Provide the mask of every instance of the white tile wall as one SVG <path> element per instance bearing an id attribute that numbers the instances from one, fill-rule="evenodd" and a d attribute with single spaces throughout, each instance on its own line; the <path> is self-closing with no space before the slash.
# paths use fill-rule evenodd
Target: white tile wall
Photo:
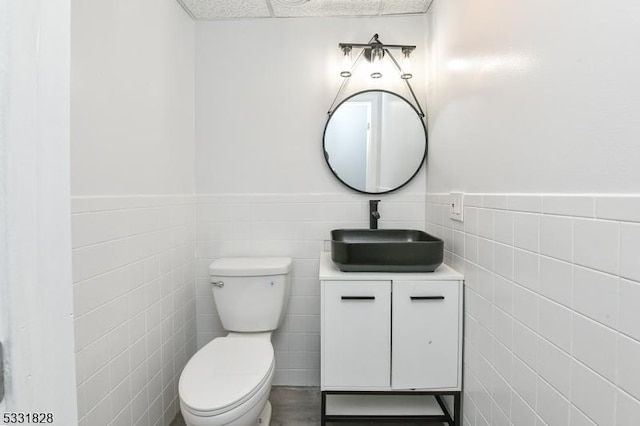
<path id="1" fill-rule="evenodd" d="M 465 273 L 465 310 L 464 425 L 571 425 L 626 426 L 637 425 L 640 418 L 640 233 L 640 196 L 582 195 L 465 194 L 464 224 L 450 221 L 447 214 L 448 194 L 428 194 L 427 199 L 427 231 L 445 239 L 445 260 Z"/>
<path id="2" fill-rule="evenodd" d="M 288 256 L 293 258 L 292 292 L 284 322 L 273 338 L 276 355 L 276 373 L 273 384 L 288 385 L 319 385 L 320 349 L 320 292 L 318 276 L 319 258 L 332 229 L 343 228 L 368 227 L 368 199 L 381 199 L 379 227 L 390 228 L 395 227 L 425 229 L 425 198 L 423 194 L 395 194 L 380 197 L 342 193 L 338 194 L 204 195 L 198 196 L 197 221 L 197 253 L 196 292 L 198 347 L 201 347 L 214 338 L 225 334 L 217 317 L 208 277 L 208 266 L 214 258 L 233 256 Z"/>
<path id="3" fill-rule="evenodd" d="M 168 426 L 178 410 L 177 381 L 185 362 L 196 350 L 195 311 L 195 196 L 144 196 L 138 197 L 80 197 L 72 199 L 72 227 L 75 328 L 79 417 L 81 426 L 117 425 L 132 426 Z"/>

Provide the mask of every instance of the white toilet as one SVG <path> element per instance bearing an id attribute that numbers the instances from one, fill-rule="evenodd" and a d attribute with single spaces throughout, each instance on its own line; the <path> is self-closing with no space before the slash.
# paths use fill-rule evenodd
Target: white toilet
<path id="1" fill-rule="evenodd" d="M 271 406 L 268 399 L 275 368 L 273 347 L 270 338 L 273 330 L 277 329 L 283 320 L 290 291 L 290 276 L 293 261 L 289 258 L 222 258 L 210 263 L 210 272 L 215 305 L 223 326 L 229 333 L 226 337 L 216 338 L 201 349 L 187 362 L 179 381 L 179 394 L 181 411 L 187 426 L 217 426 L 222 425 L 245 426 L 268 426 L 271 418 Z"/>

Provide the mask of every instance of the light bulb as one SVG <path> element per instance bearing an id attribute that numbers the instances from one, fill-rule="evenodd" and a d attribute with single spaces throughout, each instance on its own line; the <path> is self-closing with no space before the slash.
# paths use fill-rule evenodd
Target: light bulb
<path id="1" fill-rule="evenodd" d="M 377 79 L 382 77 L 382 65 L 383 49 L 379 47 L 373 47 L 372 50 L 371 55 L 372 69 L 371 78 Z"/>
<path id="2" fill-rule="evenodd" d="M 351 56 L 352 48 L 353 47 L 349 46 L 342 47 L 343 53 L 342 66 L 342 70 L 340 74 L 343 77 L 349 77 L 353 74 L 351 73 L 352 63 L 352 58 Z"/>
<path id="3" fill-rule="evenodd" d="M 410 49 L 406 48 L 403 48 L 402 51 L 404 56 L 402 62 L 402 71 L 401 78 L 404 79 L 408 79 L 412 78 L 412 70 L 410 58 Z"/>

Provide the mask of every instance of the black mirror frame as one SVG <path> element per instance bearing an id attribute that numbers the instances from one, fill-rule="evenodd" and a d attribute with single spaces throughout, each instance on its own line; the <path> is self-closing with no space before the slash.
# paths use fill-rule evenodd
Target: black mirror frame
<path id="1" fill-rule="evenodd" d="M 428 134 L 426 125 L 423 117 L 416 107 L 404 97 L 391 91 L 380 89 L 368 89 L 352 94 L 339 103 L 330 113 L 324 128 L 323 135 L 323 156 L 328 167 L 332 173 L 342 184 L 355 191 L 364 194 L 378 195 L 379 194 L 387 194 L 398 190 L 407 185 L 410 181 L 414 179 L 422 167 L 426 163 L 428 148 Z M 381 92 L 393 95 L 405 101 L 412 109 L 420 119 L 424 133 L 424 154 L 415 171 L 405 182 L 398 186 L 387 191 L 375 192 L 364 191 L 353 187 L 340 178 L 330 165 L 325 141 L 327 128 L 334 114 L 340 107 L 344 103 L 361 94 L 372 92 Z"/>

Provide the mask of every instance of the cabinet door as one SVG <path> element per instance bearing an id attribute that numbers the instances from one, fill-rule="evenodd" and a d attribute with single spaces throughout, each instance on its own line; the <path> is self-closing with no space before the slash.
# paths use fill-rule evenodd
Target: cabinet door
<path id="1" fill-rule="evenodd" d="M 322 374 L 323 388 L 390 388 L 390 321 L 391 285 L 390 281 L 325 281 L 322 285 Z"/>
<path id="2" fill-rule="evenodd" d="M 459 281 L 394 281 L 393 285 L 392 366 L 392 389 L 433 388 L 453 388 L 458 386 L 459 343 Z"/>

